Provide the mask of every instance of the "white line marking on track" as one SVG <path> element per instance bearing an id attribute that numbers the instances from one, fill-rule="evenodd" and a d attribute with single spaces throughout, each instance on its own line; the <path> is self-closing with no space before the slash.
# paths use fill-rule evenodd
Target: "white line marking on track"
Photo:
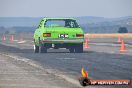
<path id="1" fill-rule="evenodd" d="M 57 58 L 55 59 L 64 60 L 74 60 L 78 58 L 72 58 L 68 57 L 66 58 Z"/>
<path id="2" fill-rule="evenodd" d="M 22 44 L 20 43 L 25 43 L 27 41 L 20 41 L 16 43 Z"/>
<path id="3" fill-rule="evenodd" d="M 18 40 L 13 40 L 16 41 L 20 41 Z"/>

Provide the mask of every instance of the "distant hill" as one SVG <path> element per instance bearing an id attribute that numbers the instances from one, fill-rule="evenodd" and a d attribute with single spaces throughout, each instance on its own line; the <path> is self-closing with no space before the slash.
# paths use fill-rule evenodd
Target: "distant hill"
<path id="1" fill-rule="evenodd" d="M 76 18 L 78 22 L 84 30 L 85 32 L 94 33 L 113 33 L 117 32 L 119 27 L 123 26 L 127 27 L 128 31 L 131 32 L 132 32 L 132 23 L 130 23 L 132 20 L 132 16 L 123 17 L 117 18 L 107 18 L 101 17 L 87 16 L 83 16 L 81 17 L 75 17 L 75 20 Z M 3 30 L 3 29 L 6 30 L 14 30 L 20 32 L 34 32 L 35 28 L 37 27 L 39 23 L 42 18 L 43 17 L 0 17 L 0 30 L 4 31 Z"/>
<path id="2" fill-rule="evenodd" d="M 41 19 L 42 18 L 38 18 L 26 17 L 0 17 L 0 26 L 9 27 L 19 26 L 23 27 L 27 26 L 28 27 L 37 26 L 39 23 Z"/>
<path id="3" fill-rule="evenodd" d="M 129 33 L 130 31 L 132 34 L 132 16 L 123 17 L 117 18 L 109 18 L 97 17 L 87 16 L 85 17 L 79 17 L 77 18 L 80 24 L 84 30 L 85 32 L 94 33 L 116 33 L 118 30 L 118 28 L 123 26 L 127 27 Z"/>

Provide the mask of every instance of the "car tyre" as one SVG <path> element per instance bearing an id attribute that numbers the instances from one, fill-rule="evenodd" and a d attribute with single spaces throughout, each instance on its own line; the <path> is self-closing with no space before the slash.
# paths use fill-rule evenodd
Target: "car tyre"
<path id="1" fill-rule="evenodd" d="M 71 48 L 69 49 L 70 53 L 74 53 L 74 48 L 73 47 L 69 47 Z"/>
<path id="2" fill-rule="evenodd" d="M 47 48 L 42 44 L 40 48 L 40 52 L 43 53 L 47 53 Z"/>
<path id="3" fill-rule="evenodd" d="M 75 53 L 83 53 L 83 43 L 79 44 L 76 44 L 75 47 Z"/>
<path id="4" fill-rule="evenodd" d="M 34 46 L 34 53 L 39 53 L 39 46 L 35 45 Z"/>

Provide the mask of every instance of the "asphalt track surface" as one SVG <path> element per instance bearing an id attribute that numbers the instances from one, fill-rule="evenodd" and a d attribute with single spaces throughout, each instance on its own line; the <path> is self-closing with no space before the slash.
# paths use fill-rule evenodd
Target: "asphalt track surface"
<path id="1" fill-rule="evenodd" d="M 76 80 L 81 76 L 81 73 L 80 72 L 82 67 L 84 67 L 89 73 L 89 77 L 92 79 L 128 79 L 132 80 L 132 54 L 131 39 L 127 39 L 125 40 L 128 45 L 126 45 L 127 47 L 127 52 L 122 54 L 119 51 L 120 47 L 116 41 L 116 39 L 109 39 L 111 40 L 105 39 L 94 39 L 89 42 L 90 44 L 91 42 L 89 49 L 84 49 L 84 53 L 69 53 L 69 51 L 64 49 L 54 50 L 52 49 L 48 50 L 48 53 L 40 54 L 42 53 L 37 54 L 33 53 L 33 46 L 31 42 L 31 41 L 24 43 L 20 44 L 16 43 L 9 44 L 11 43 L 4 43 L 0 44 L 0 52 L 2 53 L 4 52 L 5 53 L 17 55 L 35 61 L 39 63 L 44 67 L 59 71 L 60 73 L 68 76 Z M 102 87 L 109 88 L 131 88 L 131 86 L 104 86 Z M 103 88 L 101 87 L 95 86 L 97 87 L 95 88 Z M 106 43 L 105 44 L 105 45 L 102 44 Z M 113 45 L 114 43 L 114 47 Z"/>
<path id="2" fill-rule="evenodd" d="M 11 58 L 11 57 L 0 54 L 0 88 L 68 88 L 66 87 L 71 88 L 78 88 L 77 86 L 73 85 L 70 83 L 61 78 L 57 77 L 56 76 L 49 73 L 44 69 L 41 69 L 36 66 L 38 65 L 33 64 L 33 61 L 31 65 L 31 61 L 25 62 L 21 60 L 18 58 Z"/>

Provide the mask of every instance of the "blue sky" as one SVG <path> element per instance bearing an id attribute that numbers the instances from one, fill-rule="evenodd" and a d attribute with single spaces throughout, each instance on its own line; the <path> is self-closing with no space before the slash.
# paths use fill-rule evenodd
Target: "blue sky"
<path id="1" fill-rule="evenodd" d="M 127 16 L 132 16 L 132 0 L 0 0 L 0 17 L 46 17 L 44 16 L 51 17 L 70 17 L 77 16 L 75 17 L 82 16 L 97 16 L 102 17 L 113 18 Z"/>

